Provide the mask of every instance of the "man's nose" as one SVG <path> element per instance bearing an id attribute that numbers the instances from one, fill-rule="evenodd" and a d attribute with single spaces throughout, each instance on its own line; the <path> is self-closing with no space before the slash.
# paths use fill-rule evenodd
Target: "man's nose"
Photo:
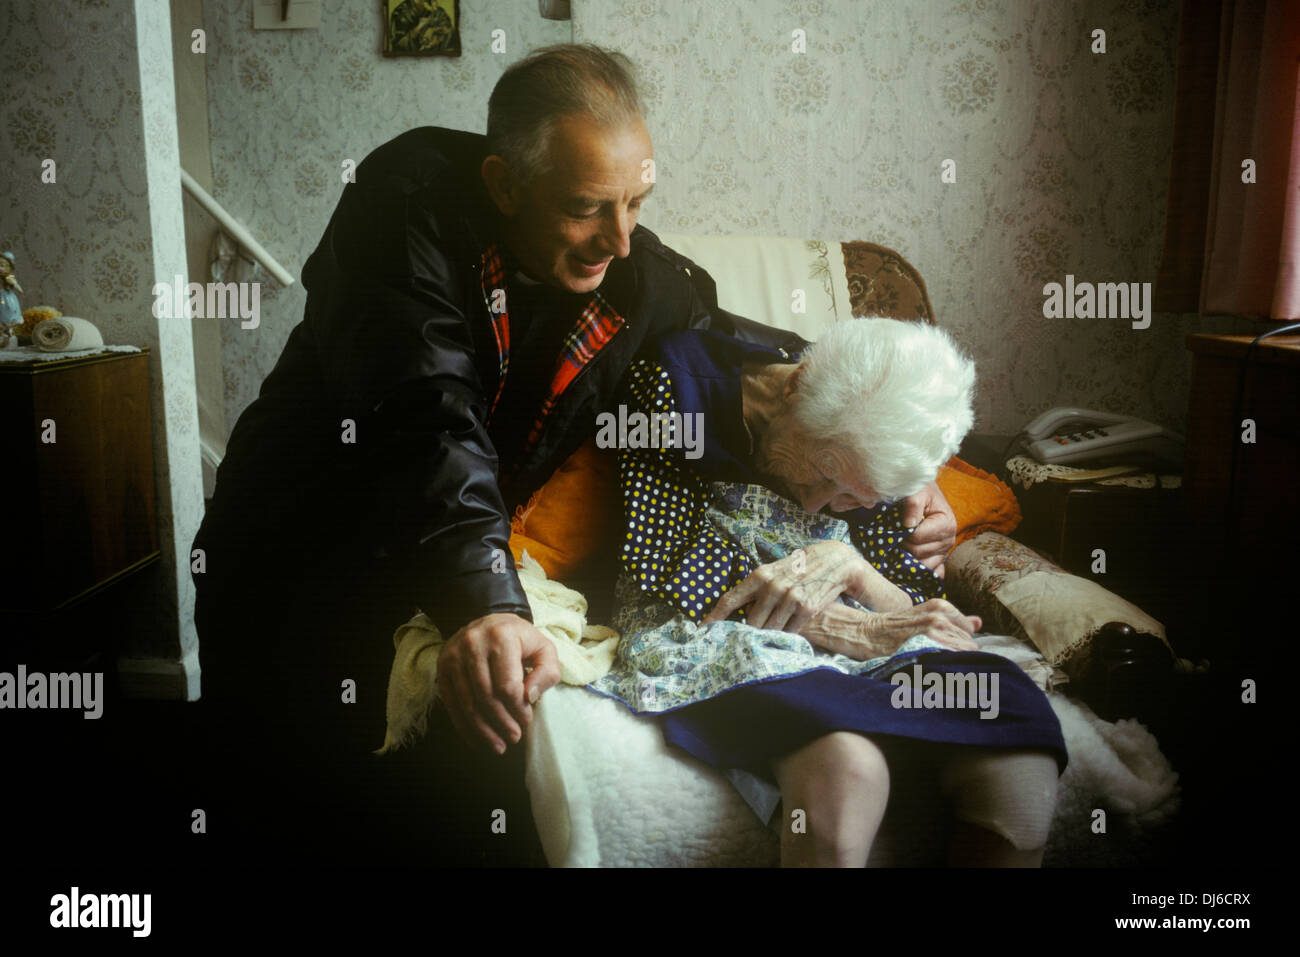
<path id="1" fill-rule="evenodd" d="M 634 226 L 633 215 L 630 209 L 614 209 L 606 220 L 601 236 L 603 245 L 608 253 L 619 259 L 626 258 L 630 255 L 630 234 Z"/>

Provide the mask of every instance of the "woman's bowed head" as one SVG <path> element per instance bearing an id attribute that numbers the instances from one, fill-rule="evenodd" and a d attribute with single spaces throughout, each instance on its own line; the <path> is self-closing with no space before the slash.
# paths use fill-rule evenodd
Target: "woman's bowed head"
<path id="1" fill-rule="evenodd" d="M 746 366 L 742 378 L 743 415 L 763 482 L 809 511 L 849 512 L 914 496 L 935 481 L 940 466 L 955 454 L 973 422 L 974 365 L 942 330 L 919 322 L 889 319 L 858 319 L 833 324 L 798 362 Z M 765 565 L 722 595 L 703 621 L 720 621 L 747 605 L 746 620 L 753 625 L 801 633 L 826 649 L 855 656 L 891 646 L 896 633 L 923 631 L 957 651 L 975 648 L 969 636 L 983 624 L 977 616 L 965 616 L 945 600 L 935 599 L 914 607 L 910 598 L 844 542 L 818 542 L 785 559 Z M 882 615 L 870 618 L 866 633 L 846 643 L 841 617 L 858 618 L 833 602 L 840 593 L 848 593 Z M 917 557 L 941 565 L 944 554 Z"/>
<path id="2" fill-rule="evenodd" d="M 756 463 L 786 495 L 808 511 L 846 512 L 911 496 L 936 478 L 940 466 L 955 454 L 973 422 L 974 365 L 940 328 L 918 322 L 892 319 L 858 319 L 833 324 L 796 364 L 770 364 L 746 369 L 743 384 L 744 419 L 754 445 Z"/>

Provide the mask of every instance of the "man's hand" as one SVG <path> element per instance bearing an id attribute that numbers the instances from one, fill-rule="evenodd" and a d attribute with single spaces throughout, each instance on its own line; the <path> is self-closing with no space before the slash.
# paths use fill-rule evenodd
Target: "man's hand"
<path id="1" fill-rule="evenodd" d="M 932 482 L 920 491 L 904 500 L 904 525 L 916 528 L 903 544 L 919 560 L 943 577 L 945 560 L 955 544 L 955 537 L 957 529 L 955 516 L 949 504 L 936 484 Z"/>
<path id="2" fill-rule="evenodd" d="M 518 743 L 532 720 L 534 704 L 542 693 L 560 681 L 560 669 L 554 645 L 527 620 L 511 613 L 494 613 L 472 621 L 450 637 L 439 656 L 437 672 L 438 690 L 457 732 L 468 745 L 481 741 L 502 755 L 508 743 Z M 531 669 L 525 678 L 525 668 Z"/>

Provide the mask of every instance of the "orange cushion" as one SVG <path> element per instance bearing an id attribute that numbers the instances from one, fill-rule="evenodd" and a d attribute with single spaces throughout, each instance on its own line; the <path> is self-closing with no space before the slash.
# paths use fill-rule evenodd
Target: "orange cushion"
<path id="1" fill-rule="evenodd" d="M 588 439 L 517 512 L 511 524 L 510 547 L 517 563 L 525 550 L 542 565 L 550 579 L 563 580 L 598 558 L 614 546 L 621 517 L 622 504 L 617 482 L 617 451 L 597 449 L 594 438 Z"/>
<path id="2" fill-rule="evenodd" d="M 1022 517 L 1018 503 L 1011 489 L 995 476 L 965 462 L 954 456 L 946 465 L 940 467 L 936 483 L 954 511 L 957 526 L 956 545 L 986 531 L 996 531 L 1007 535 L 1018 526 Z"/>
<path id="3" fill-rule="evenodd" d="M 562 581 L 598 559 L 618 561 L 613 549 L 619 537 L 622 504 L 617 483 L 617 451 L 598 449 L 592 437 L 570 457 L 513 517 L 510 549 L 517 563 L 525 550 L 543 566 L 549 578 Z M 986 530 L 1009 534 L 1021 522 L 1021 510 L 1009 486 L 990 474 L 954 457 L 940 469 L 936 482 L 955 513 L 957 525 L 956 545 Z"/>

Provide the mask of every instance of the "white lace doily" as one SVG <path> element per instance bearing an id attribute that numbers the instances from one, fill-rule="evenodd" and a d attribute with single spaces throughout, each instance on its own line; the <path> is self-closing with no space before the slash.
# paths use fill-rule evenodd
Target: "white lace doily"
<path id="1" fill-rule="evenodd" d="M 1136 472 L 1136 467 L 1119 465 L 1105 468 L 1080 468 L 1071 466 L 1041 463 L 1025 455 L 1016 455 L 1005 463 L 1013 483 L 1027 489 L 1037 483 L 1055 479 L 1059 480 L 1090 481 L 1103 485 L 1142 488 L 1176 488 L 1181 486 L 1181 475 L 1158 475 L 1152 472 Z"/>

